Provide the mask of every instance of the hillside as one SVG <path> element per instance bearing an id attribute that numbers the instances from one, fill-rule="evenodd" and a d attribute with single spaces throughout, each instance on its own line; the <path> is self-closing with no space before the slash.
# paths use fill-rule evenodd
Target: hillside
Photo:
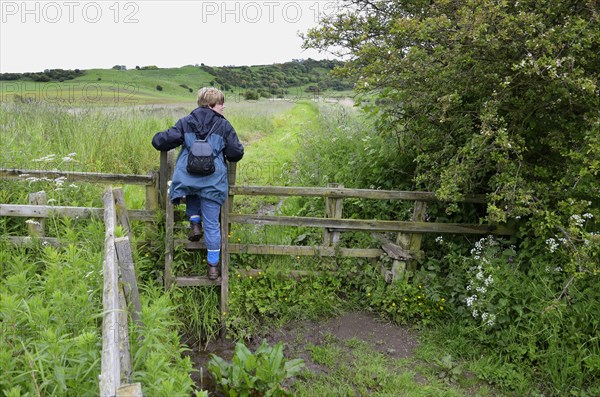
<path id="1" fill-rule="evenodd" d="M 279 97 L 308 97 L 330 91 L 351 90 L 352 84 L 348 81 L 332 76 L 331 71 L 342 63 L 338 61 L 318 61 L 310 59 L 271 65 L 228 67 L 194 66 L 190 65 L 178 68 L 159 68 L 155 66 L 144 66 L 128 70 L 117 65 L 110 69 L 68 70 L 54 69 L 36 73 L 0 73 L 0 94 L 3 102 L 15 101 L 41 101 L 65 104 L 116 104 L 120 105 L 135 104 L 186 102 L 194 100 L 198 87 L 213 85 L 229 93 L 227 97 L 237 100 Z"/>

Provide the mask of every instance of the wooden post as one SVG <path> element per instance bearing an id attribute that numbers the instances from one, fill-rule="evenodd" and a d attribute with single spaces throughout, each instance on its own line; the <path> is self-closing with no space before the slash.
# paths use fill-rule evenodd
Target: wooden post
<path id="1" fill-rule="evenodd" d="M 220 337 L 223 341 L 226 336 L 226 317 L 228 314 L 228 284 L 229 274 L 228 269 L 230 256 L 229 258 L 229 213 L 232 207 L 233 196 L 229 195 L 221 209 L 221 282 L 220 301 L 221 323 Z M 235 172 L 236 170 L 235 163 L 230 164 L 229 172 L 233 169 L 233 178 L 230 172 L 229 181 L 230 185 L 235 182 Z"/>
<path id="2" fill-rule="evenodd" d="M 139 325 L 143 325 L 140 320 L 141 306 L 140 297 L 137 285 L 131 249 L 130 241 L 129 237 L 115 238 L 116 251 L 125 295 L 127 302 L 133 304 L 130 313 L 132 320 Z"/>
<path id="3" fill-rule="evenodd" d="M 236 182 L 237 172 L 237 163 L 228 163 L 228 183 L 229 187 L 234 186 L 235 186 Z M 229 189 L 229 193 L 227 203 L 227 207 L 228 213 L 232 213 L 233 209 L 234 195 L 231 194 L 231 189 Z M 228 229 L 230 229 L 232 225 L 228 224 Z"/>
<path id="4" fill-rule="evenodd" d="M 395 280 L 406 276 L 406 271 L 412 271 L 416 270 L 416 259 L 420 257 L 420 249 L 422 238 L 422 233 L 413 233 L 409 234 L 405 233 L 398 233 L 396 243 L 404 250 L 410 253 L 411 259 L 407 261 L 398 260 L 394 260 L 392 264 L 392 269 L 393 279 Z M 411 220 L 414 222 L 422 222 L 425 220 L 426 208 L 426 202 L 417 200 L 415 204 Z"/>
<path id="5" fill-rule="evenodd" d="M 126 236 L 130 236 L 131 232 L 131 228 L 129 220 L 125 201 L 122 189 L 118 188 L 113 189 L 113 195 L 115 202 L 115 206 L 116 214 L 118 225 L 122 226 L 123 229 Z"/>
<path id="6" fill-rule="evenodd" d="M 336 219 L 341 219 L 343 210 L 343 198 L 339 197 L 334 198 L 332 197 L 326 197 L 325 202 L 325 218 Z M 323 246 L 335 246 L 339 244 L 340 236 L 340 232 L 336 231 L 330 231 L 329 229 L 325 228 L 323 232 Z M 327 188 L 343 188 L 344 186 L 342 184 L 332 183 L 327 184 Z"/>
<path id="7" fill-rule="evenodd" d="M 133 384 L 123 385 L 118 388 L 117 391 L 116 397 L 143 397 L 141 383 L 135 383 Z"/>
<path id="8" fill-rule="evenodd" d="M 114 396 L 120 383 L 119 337 L 119 331 L 118 312 L 119 308 L 118 301 L 118 272 L 116 262 L 116 253 L 114 241 L 115 226 L 116 220 L 114 201 L 112 189 L 108 189 L 103 196 L 104 210 L 105 236 L 105 248 L 103 266 L 104 285 L 103 290 L 103 321 L 102 344 L 101 371 L 99 379 L 99 384 L 100 396 Z"/>
<path id="9" fill-rule="evenodd" d="M 157 210 L 160 206 L 160 199 L 159 174 L 156 172 L 149 172 L 147 175 L 153 178 L 153 182 L 146 186 L 146 198 L 145 209 L 151 211 Z"/>
<path id="10" fill-rule="evenodd" d="M 45 218 L 31 218 L 27 220 L 28 228 L 28 232 L 30 236 L 38 238 L 45 238 Z M 38 192 L 29 194 L 29 205 L 38 205 L 45 206 L 47 203 L 45 190 Z"/>
<path id="11" fill-rule="evenodd" d="M 119 337 L 119 348 L 120 370 L 120 380 L 127 384 L 131 382 L 132 366 L 131 361 L 128 326 L 128 322 L 126 302 L 124 289 L 122 285 L 119 289 L 119 310 L 118 315 Z M 120 384 L 120 381 L 117 386 L 117 388 Z"/>
<path id="12" fill-rule="evenodd" d="M 173 173 L 174 167 L 174 151 L 173 150 L 166 152 L 160 152 L 159 184 L 160 198 L 160 202 L 161 208 L 166 209 L 166 203 L 168 200 L 168 183 L 171 179 Z"/>
<path id="13" fill-rule="evenodd" d="M 409 262 L 408 269 L 410 271 L 415 271 L 416 269 L 417 259 L 421 257 L 421 244 L 423 236 L 423 233 L 413 233 L 410 235 L 409 250 L 412 258 Z M 423 201 L 415 201 L 415 205 L 412 218 L 413 222 L 424 222 L 426 217 L 427 203 Z"/>
<path id="14" fill-rule="evenodd" d="M 162 209 L 166 208 L 167 193 L 169 176 L 168 175 L 168 152 L 162 151 L 160 153 L 160 161 L 158 181 L 159 187 L 159 202 Z"/>
<path id="15" fill-rule="evenodd" d="M 221 242 L 221 295 L 220 300 L 221 322 L 221 337 L 224 341 L 226 334 L 226 317 L 228 314 L 228 281 L 229 277 L 228 273 L 229 259 L 229 243 L 228 239 L 229 229 L 228 212 L 225 210 L 221 210 L 221 233 L 222 237 Z M 224 209 L 228 208 L 229 197 L 222 208 Z"/>
<path id="16" fill-rule="evenodd" d="M 165 288 L 169 289 L 173 283 L 174 280 L 172 270 L 172 266 L 174 254 L 174 208 L 172 202 L 167 198 L 166 202 L 165 219 L 165 259 L 164 282 Z"/>

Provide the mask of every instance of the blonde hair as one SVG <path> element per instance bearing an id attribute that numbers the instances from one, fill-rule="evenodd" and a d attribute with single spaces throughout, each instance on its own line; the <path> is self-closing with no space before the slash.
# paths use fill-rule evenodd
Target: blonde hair
<path id="1" fill-rule="evenodd" d="M 197 102 L 198 106 L 203 107 L 207 106 L 211 108 L 218 104 L 224 104 L 224 94 L 219 90 L 213 87 L 203 87 L 198 90 L 197 97 Z"/>

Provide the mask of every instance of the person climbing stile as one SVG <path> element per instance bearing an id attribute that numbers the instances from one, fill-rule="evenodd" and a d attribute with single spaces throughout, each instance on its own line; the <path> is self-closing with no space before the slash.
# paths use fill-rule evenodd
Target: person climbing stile
<path id="1" fill-rule="evenodd" d="M 175 206 L 185 201 L 186 214 L 189 218 L 191 230 L 189 236 L 190 241 L 199 241 L 203 232 L 207 249 L 208 277 L 212 280 L 219 278 L 221 237 L 220 222 L 220 210 L 228 195 L 227 162 L 236 162 L 242 159 L 245 151 L 232 125 L 223 115 L 225 97 L 221 91 L 213 87 L 203 87 L 198 92 L 197 101 L 198 107 L 188 115 L 178 120 L 174 127 L 155 134 L 152 140 L 153 147 L 160 151 L 168 151 L 181 145 L 169 191 L 169 198 Z M 195 142 L 205 140 L 212 146 L 214 159 L 214 172 L 209 175 L 199 175 L 188 171 L 188 157 Z"/>

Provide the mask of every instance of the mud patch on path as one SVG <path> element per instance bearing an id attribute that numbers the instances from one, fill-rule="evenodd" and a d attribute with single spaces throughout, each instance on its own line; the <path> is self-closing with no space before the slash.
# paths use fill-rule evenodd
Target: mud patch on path
<path id="1" fill-rule="evenodd" d="M 253 352 L 264 339 L 272 345 L 280 341 L 284 341 L 286 358 L 304 358 L 307 368 L 311 371 L 318 373 L 328 370 L 311 360 L 309 347 L 322 345 L 334 341 L 343 342 L 350 339 L 356 339 L 366 342 L 374 349 L 391 358 L 398 359 L 413 357 L 418 342 L 416 333 L 408 328 L 394 325 L 383 321 L 373 314 L 361 312 L 351 312 L 319 322 L 307 321 L 288 324 L 281 329 L 271 331 L 264 337 L 258 339 L 247 345 Z M 197 371 L 192 377 L 199 387 L 210 391 L 214 391 L 214 384 L 207 371 L 207 363 L 213 353 L 230 362 L 234 352 L 235 343 L 231 341 L 216 341 L 202 346 L 194 346 L 192 351 L 187 353 L 192 360 Z"/>

